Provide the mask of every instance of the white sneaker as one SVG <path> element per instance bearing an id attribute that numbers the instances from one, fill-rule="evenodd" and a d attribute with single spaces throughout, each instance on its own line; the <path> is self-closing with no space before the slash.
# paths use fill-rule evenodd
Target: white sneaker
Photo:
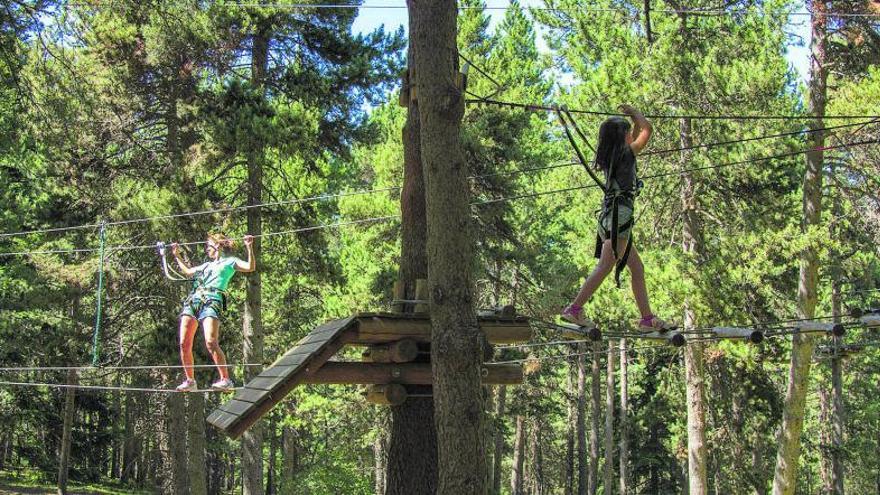
<path id="1" fill-rule="evenodd" d="M 585 328 L 592 328 L 596 325 L 588 318 L 584 314 L 583 308 L 575 308 L 571 306 L 567 306 L 561 313 L 560 316 L 563 320 Z"/>
<path id="2" fill-rule="evenodd" d="M 234 383 L 231 379 L 225 378 L 227 379 L 221 379 L 211 385 L 211 388 L 215 390 L 228 390 L 234 388 Z"/>
<path id="3" fill-rule="evenodd" d="M 195 380 L 185 379 L 181 384 L 176 387 L 176 391 L 181 392 L 188 392 L 197 390 L 197 384 Z"/>

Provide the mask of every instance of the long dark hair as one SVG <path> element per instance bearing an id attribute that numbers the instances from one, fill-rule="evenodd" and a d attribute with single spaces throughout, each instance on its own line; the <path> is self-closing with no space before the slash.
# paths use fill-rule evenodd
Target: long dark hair
<path id="1" fill-rule="evenodd" d="M 605 120 L 600 126 L 596 154 L 596 165 L 607 174 L 609 169 L 619 162 L 620 158 L 626 149 L 626 134 L 630 131 L 631 125 L 627 120 L 619 117 L 612 117 Z"/>

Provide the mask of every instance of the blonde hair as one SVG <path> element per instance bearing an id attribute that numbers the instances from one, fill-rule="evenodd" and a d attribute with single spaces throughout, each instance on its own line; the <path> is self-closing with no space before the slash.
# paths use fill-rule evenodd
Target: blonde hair
<path id="1" fill-rule="evenodd" d="M 215 243 L 220 249 L 223 254 L 226 254 L 230 251 L 235 247 L 235 241 L 221 233 L 212 232 L 214 233 L 209 233 L 207 239 Z"/>

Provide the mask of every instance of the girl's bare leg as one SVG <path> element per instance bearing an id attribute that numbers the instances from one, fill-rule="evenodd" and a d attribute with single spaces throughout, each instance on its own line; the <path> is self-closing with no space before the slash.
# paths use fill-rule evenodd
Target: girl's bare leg
<path id="1" fill-rule="evenodd" d="M 598 264 L 594 268 L 583 284 L 572 305 L 578 307 L 582 307 L 596 291 L 605 279 L 613 270 L 616 262 L 611 245 L 611 240 L 605 240 L 603 243 L 601 253 Z M 626 246 L 627 238 L 622 239 L 618 239 L 618 254 L 622 255 Z"/>
<path id="2" fill-rule="evenodd" d="M 652 316 L 646 285 L 644 271 L 644 266 L 635 246 L 633 244 L 627 261 L 627 265 L 630 271 L 631 277 L 631 283 L 632 291 L 642 318 L 646 318 Z"/>
<path id="3" fill-rule="evenodd" d="M 181 317 L 179 331 L 179 350 L 182 364 L 184 368 L 185 375 L 187 380 L 194 380 L 192 348 L 195 331 L 197 328 L 197 322 L 195 318 L 186 315 Z"/>
<path id="4" fill-rule="evenodd" d="M 228 369 L 225 355 L 219 345 L 219 320 L 213 317 L 203 318 L 202 323 L 206 346 L 213 359 L 214 363 L 217 365 L 219 374 L 221 379 L 228 379 Z"/>

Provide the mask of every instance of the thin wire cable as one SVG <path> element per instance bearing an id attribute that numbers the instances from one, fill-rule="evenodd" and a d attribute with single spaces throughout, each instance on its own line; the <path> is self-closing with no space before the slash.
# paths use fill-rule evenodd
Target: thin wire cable
<path id="1" fill-rule="evenodd" d="M 401 190 L 399 185 L 390 187 L 369 189 L 329 194 L 324 194 L 307 197 L 235 207 L 227 207 L 172 214 L 143 217 L 110 222 L 106 222 L 106 226 L 118 226 L 179 218 L 249 210 L 249 209 L 300 204 L 326 200 L 396 191 Z M 866 125 L 880 122 L 880 118 L 863 122 L 851 123 L 812 129 L 805 129 L 783 133 L 724 141 L 713 142 L 686 147 L 647 151 L 640 156 L 658 155 L 703 148 L 707 149 L 741 143 L 792 136 Z M 63 227 L 27 230 L 15 232 L 0 233 L 0 238 L 30 235 L 41 233 L 50 233 L 99 228 L 101 223 L 94 223 Z M 471 176 L 467 177 L 472 180 L 499 176 L 512 176 L 530 172 L 566 167 L 580 164 L 576 161 L 568 161 L 541 167 L 533 167 L 507 172 L 497 172 Z M 69 250 L 65 252 L 88 252 L 81 250 Z"/>
<path id="2" fill-rule="evenodd" d="M 803 149 L 785 153 L 688 169 L 655 174 L 643 177 L 643 179 L 653 179 L 684 174 L 692 172 L 708 170 L 785 158 L 811 152 L 813 149 Z M 399 218 L 398 214 L 363 219 L 359 220 L 326 224 L 277 232 L 262 234 L 254 237 L 266 237 L 311 231 L 329 228 L 375 222 L 387 221 Z M 480 206 L 502 202 L 586 189 L 598 187 L 595 183 L 582 186 L 579 186 L 491 199 L 471 203 L 472 206 Z M 9 252 L 0 252 L 0 257 L 40 254 L 64 254 L 94 252 L 99 248 L 76 248 L 69 249 L 25 251 Z M 155 244 L 149 245 L 125 245 L 111 246 L 107 248 L 108 252 L 150 249 L 155 249 Z M 878 139 L 845 143 L 840 145 L 822 147 L 827 150 L 880 143 Z M 207 241 L 180 242 L 179 245 L 187 246 L 207 244 Z"/>
<path id="3" fill-rule="evenodd" d="M 600 350 L 566 354 L 545 356 L 536 356 L 512 360 L 499 361 L 495 361 L 486 364 L 522 364 L 531 362 L 572 358 L 570 357 L 590 356 L 607 354 L 609 352 L 618 352 L 624 348 L 618 345 Z M 628 346 L 625 348 L 626 352 L 649 349 L 659 349 L 663 348 L 672 350 L 677 348 L 662 344 L 650 344 L 652 345 L 634 346 Z"/>
<path id="4" fill-rule="evenodd" d="M 286 4 L 264 3 L 228 3 L 223 5 L 240 7 L 263 8 L 278 8 L 292 10 L 325 9 L 354 9 L 377 10 L 400 10 L 407 9 L 406 5 L 361 4 L 363 5 L 341 3 L 327 4 L 312 4 L 294 3 Z M 630 14 L 634 16 L 639 15 L 643 10 L 637 9 L 581 7 L 544 7 L 520 6 L 521 10 L 532 11 L 559 12 L 593 12 L 600 13 L 605 12 Z M 693 9 L 653 9 L 649 11 L 653 13 L 676 14 L 685 14 L 697 16 L 705 16 L 742 15 L 752 13 L 762 13 L 753 10 Z M 871 18 L 880 17 L 880 14 L 868 13 L 824 13 L 825 17 L 858 18 Z M 514 7 L 510 5 L 502 6 L 463 6 L 459 5 L 458 10 L 506 11 Z M 813 16 L 810 11 L 790 11 L 779 14 L 787 17 L 792 16 Z"/>
<path id="5" fill-rule="evenodd" d="M 165 369 L 175 369 L 186 368 L 182 365 L 139 365 L 135 366 L 59 366 L 37 367 L 0 367 L 0 372 L 22 372 L 45 371 L 86 371 L 90 370 L 101 371 L 126 370 L 142 370 Z M 227 364 L 223 365 L 209 364 L 192 365 L 191 367 L 195 369 L 225 367 L 223 368 L 242 367 L 262 367 L 267 365 L 251 363 L 245 364 Z"/>
<path id="6" fill-rule="evenodd" d="M 238 390 L 242 387 L 231 388 L 223 390 L 203 389 L 180 392 L 174 389 L 161 389 L 149 388 L 127 387 L 104 386 L 92 385 L 80 385 L 49 383 L 26 382 L 0 381 L 0 386 L 19 386 L 42 387 L 69 389 L 100 391 L 127 391 L 153 393 L 224 393 Z"/>
<path id="7" fill-rule="evenodd" d="M 664 119 L 680 119 L 687 118 L 693 120 L 811 120 L 817 117 L 808 115 L 734 115 L 730 114 L 712 115 L 677 115 L 655 114 L 646 114 L 645 117 L 657 120 Z M 482 99 L 478 100 L 466 99 L 465 104 L 483 104 L 524 109 L 534 111 L 555 112 L 555 108 L 549 105 L 520 103 L 493 99 Z M 616 116 L 625 117 L 626 115 L 621 113 L 581 109 L 567 109 L 572 113 L 605 116 Z M 863 119 L 880 119 L 880 115 L 824 115 L 822 119 Z"/>

